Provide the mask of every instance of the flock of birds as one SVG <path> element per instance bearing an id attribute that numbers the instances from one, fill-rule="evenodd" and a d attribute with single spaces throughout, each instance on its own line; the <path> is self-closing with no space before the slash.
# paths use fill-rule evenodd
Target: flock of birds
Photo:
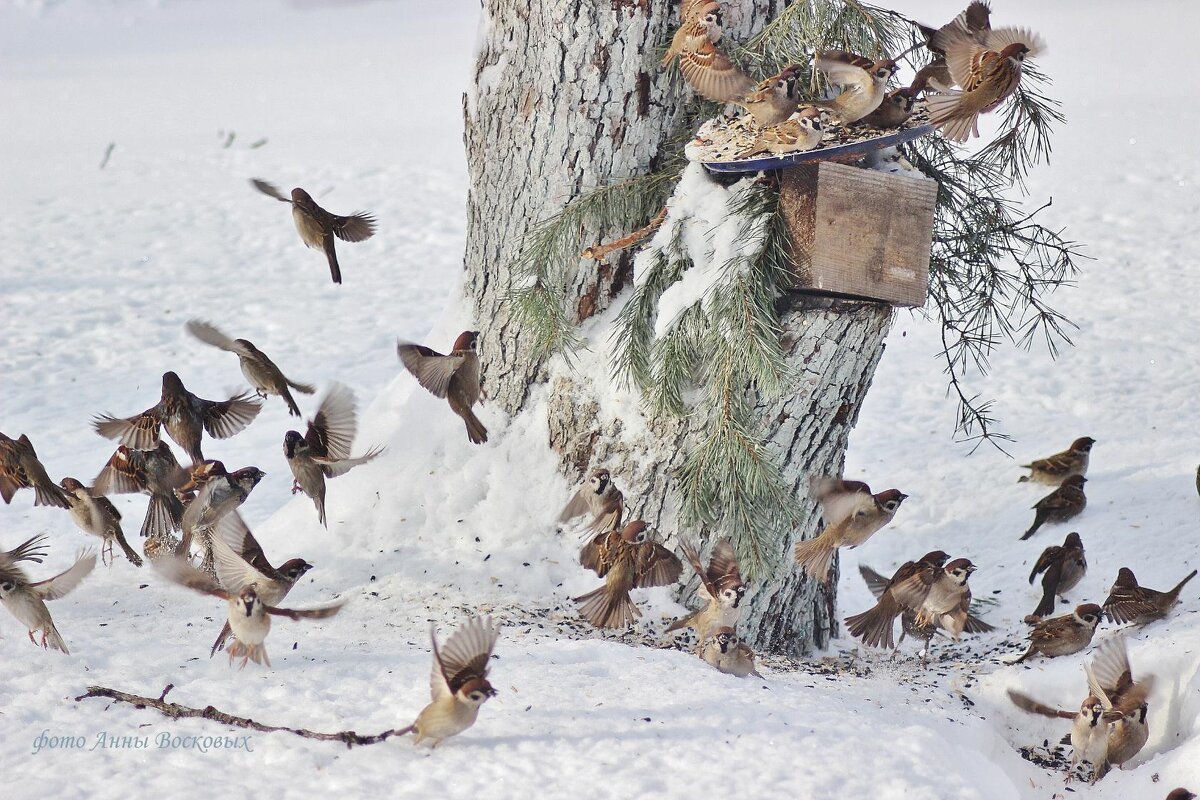
<path id="1" fill-rule="evenodd" d="M 827 50 L 815 53 L 812 66 L 841 91 L 829 99 L 802 99 L 796 87 L 801 70 L 794 64 L 758 82 L 746 74 L 717 46 L 723 36 L 722 5 L 714 0 L 684 0 L 681 9 L 681 23 L 661 64 L 664 68 L 677 58 L 683 78 L 705 99 L 739 106 L 747 112 L 727 130 L 707 125 L 697 135 L 701 142 L 730 135 L 738 142 L 737 158 L 766 153 L 782 155 L 816 148 L 826 135 L 822 114 L 843 126 L 858 124 L 887 129 L 900 127 L 913 115 L 915 103 L 923 94 L 931 122 L 948 139 L 961 143 L 978 134 L 978 115 L 994 110 L 1019 87 L 1024 59 L 1037 56 L 1045 48 L 1038 36 L 1023 28 L 991 28 L 989 4 L 976 0 L 952 21 L 938 28 L 917 25 L 932 59 L 918 69 L 911 85 L 888 91 L 888 82 L 900 70 L 894 58 L 873 59 L 847 51 Z"/>

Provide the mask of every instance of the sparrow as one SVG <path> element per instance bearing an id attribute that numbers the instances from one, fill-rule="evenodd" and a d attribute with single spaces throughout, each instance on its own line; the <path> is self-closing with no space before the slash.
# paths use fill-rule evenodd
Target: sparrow
<path id="1" fill-rule="evenodd" d="M 970 576 L 977 568 L 968 558 L 958 558 L 947 563 L 935 580 L 923 594 L 923 598 L 917 609 L 917 624 L 935 624 L 955 639 L 959 638 L 966 626 L 972 594 L 968 582 Z M 906 595 L 907 586 L 899 586 L 897 590 L 898 599 L 911 606 L 920 593 Z"/>
<path id="2" fill-rule="evenodd" d="M 176 551 L 177 556 L 187 558 L 193 540 L 199 540 L 204 551 L 204 558 L 200 569 L 214 575 L 214 554 L 212 546 L 217 523 L 226 515 L 241 505 L 266 473 L 251 465 L 229 474 L 221 461 L 207 461 L 193 468 L 191 486 L 198 490 L 195 498 L 185 508 L 182 520 L 182 539 Z"/>
<path id="3" fill-rule="evenodd" d="M 1030 469 L 1030 475 L 1019 477 L 1018 482 L 1034 481 L 1049 485 L 1060 486 L 1067 477 L 1074 475 L 1085 476 L 1088 468 L 1091 448 L 1095 444 L 1095 440 L 1089 437 L 1082 437 L 1073 441 L 1068 449 L 1045 458 L 1036 460 L 1021 467 Z"/>
<path id="4" fill-rule="evenodd" d="M 1078 763 L 1086 761 L 1095 766 L 1103 763 L 1107 753 L 1109 722 L 1117 716 L 1109 711 L 1107 715 L 1100 699 L 1093 695 L 1086 696 L 1077 713 L 1043 704 L 1020 692 L 1010 689 L 1007 693 L 1012 702 L 1024 711 L 1048 717 L 1073 720 L 1070 741 L 1072 745 L 1072 757 L 1066 780 L 1071 781 Z"/>
<path id="5" fill-rule="evenodd" d="M 888 81 L 898 70 L 894 61 L 889 59 L 874 61 L 845 51 L 830 50 L 817 53 L 813 63 L 814 68 L 824 73 L 829 83 L 842 86 L 842 92 L 833 99 L 810 101 L 805 104 L 825 108 L 837 121 L 844 125 L 859 121 L 877 109 L 883 101 Z"/>
<path id="6" fill-rule="evenodd" d="M 599 533 L 614 530 L 620 528 L 623 511 L 623 494 L 612 481 L 609 470 L 601 468 L 593 471 L 587 483 L 580 487 L 564 507 L 557 521 L 562 525 L 587 514 L 591 515 L 592 519 L 584 528 L 585 535 L 591 537 Z"/>
<path id="7" fill-rule="evenodd" d="M 673 36 L 670 45 L 659 66 L 664 69 L 686 52 L 693 52 L 706 43 L 717 44 L 723 35 L 722 11 L 719 3 L 712 0 L 691 0 L 680 9 L 680 25 Z"/>
<path id="8" fill-rule="evenodd" d="M 1171 609 L 1178 601 L 1179 595 L 1184 586 L 1197 575 L 1197 571 L 1193 570 L 1170 590 L 1163 592 L 1139 586 L 1134 573 L 1128 568 L 1122 567 L 1104 603 L 1104 611 L 1113 622 L 1120 624 L 1132 623 L 1142 625 L 1165 617 Z"/>
<path id="9" fill-rule="evenodd" d="M 499 633 L 489 617 L 473 617 L 450 636 L 442 648 L 438 647 L 435 631 L 431 628 L 433 659 L 430 681 L 432 701 L 421 712 L 411 725 L 397 731 L 397 735 L 416 733 L 415 745 L 426 739 L 432 740 L 432 747 L 437 747 L 444 739 L 462 733 L 475 723 L 480 706 L 497 693 L 488 680 L 488 667 Z"/>
<path id="10" fill-rule="evenodd" d="M 284 442 L 284 453 L 294 478 L 292 493 L 302 492 L 313 500 L 321 524 L 327 528 L 325 503 L 326 479 L 339 476 L 362 464 L 369 462 L 383 452 L 383 446 L 373 447 L 357 459 L 350 456 L 351 447 L 356 434 L 357 420 L 353 391 L 341 384 L 333 383 L 322 401 L 314 418 L 308 423 L 305 436 L 294 430 L 286 432 Z"/>
<path id="11" fill-rule="evenodd" d="M 33 488 L 35 493 L 35 505 L 56 506 L 65 509 L 70 507 L 64 492 L 49 477 L 44 467 L 39 460 L 28 437 L 23 434 L 14 440 L 0 432 L 0 494 L 6 504 L 10 504 L 17 490 L 24 488 Z"/>
<path id="12" fill-rule="evenodd" d="M 1027 30 L 1010 28 L 980 31 L 974 34 L 960 28 L 953 28 L 945 32 L 939 31 L 935 41 L 944 49 L 947 65 L 953 82 L 961 88 L 926 94 L 931 123 L 940 128 L 946 139 L 964 143 L 971 135 L 978 137 L 978 118 L 980 114 L 992 111 L 1018 87 L 1022 74 L 1022 66 L 1026 57 L 1035 57 L 1045 48 L 1039 37 Z"/>
<path id="13" fill-rule="evenodd" d="M 877 604 L 865 612 L 846 618 L 847 630 L 853 637 L 861 639 L 864 644 L 872 647 L 893 649 L 897 647 L 893 637 L 893 624 L 895 619 L 906 611 L 912 612 L 915 624 L 917 612 L 930 588 L 939 578 L 949 557 L 944 551 L 931 551 L 915 562 L 909 561 L 902 564 L 877 594 Z M 931 622 L 927 627 L 934 627 Z"/>
<path id="14" fill-rule="evenodd" d="M 31 582 L 25 572 L 14 562 L 23 560 L 39 561 L 44 552 L 39 550 L 43 537 L 35 537 L 8 553 L 0 554 L 0 603 L 19 621 L 27 627 L 29 640 L 37 646 L 33 633 L 41 630 L 41 648 L 51 647 L 69 655 L 69 650 L 55 626 L 45 602 L 58 599 L 68 594 L 95 568 L 96 556 L 86 552 L 80 553 L 75 563 L 65 571 L 43 581 Z"/>
<path id="15" fill-rule="evenodd" d="M 1019 539 L 1026 540 L 1033 536 L 1045 522 L 1065 522 L 1080 514 L 1086 508 L 1087 500 L 1083 487 L 1087 480 L 1083 475 L 1073 475 L 1066 478 L 1060 486 L 1035 504 L 1035 518 L 1033 524 Z"/>
<path id="16" fill-rule="evenodd" d="M 188 479 L 188 472 L 182 468 L 168 444 L 161 440 L 155 449 L 143 451 L 120 445 L 95 480 L 93 492 L 100 495 L 141 492 L 151 497 L 140 533 L 148 541 L 142 546 L 148 557 L 153 558 L 168 552 L 174 552 L 178 542 L 171 532 L 181 530 L 184 505 L 176 492 Z"/>
<path id="17" fill-rule="evenodd" d="M 291 204 L 294 222 L 304 244 L 311 248 L 322 249 L 327 257 L 332 279 L 335 284 L 342 284 L 342 278 L 335 247 L 335 237 L 346 242 L 359 242 L 370 238 L 375 232 L 376 221 L 370 213 L 356 212 L 348 216 L 335 215 L 320 207 L 303 188 L 293 188 L 290 198 L 283 196 L 277 188 L 268 182 L 255 178 L 250 183 L 261 192 L 277 200 Z"/>
<path id="18" fill-rule="evenodd" d="M 990 30 L 990 8 L 987 3 L 976 0 L 952 20 L 938 29 L 918 23 L 914 23 L 924 40 L 924 45 L 936 56 L 945 57 L 944 41 L 954 31 L 963 31 L 972 35 Z"/>
<path id="19" fill-rule="evenodd" d="M 1042 574 L 1043 596 L 1033 613 L 1025 618 L 1026 623 L 1033 624 L 1053 613 L 1055 606 L 1055 596 L 1062 597 L 1079 583 L 1086 573 L 1087 567 L 1084 548 L 1078 532 L 1071 532 L 1067 536 L 1062 545 L 1046 547 L 1035 564 L 1029 576 L 1030 586 L 1038 574 Z"/>
<path id="20" fill-rule="evenodd" d="M 723 33 L 720 5 L 715 2 L 696 2 L 681 11 L 681 23 L 661 64 L 664 69 L 673 59 L 678 58 L 680 70 L 686 81 L 704 98 L 721 103 L 737 102 L 756 89 L 755 81 L 745 74 L 717 45 Z"/>
<path id="21" fill-rule="evenodd" d="M 1091 663 L 1085 666 L 1088 678 L 1089 691 L 1100 699 L 1107 713 L 1116 717 L 1109 726 L 1105 759 L 1096 763 L 1092 784 L 1101 779 L 1114 766 L 1121 767 L 1141 750 L 1148 738 L 1147 713 L 1148 709 L 1147 698 L 1154 682 L 1152 678 L 1146 678 L 1139 682 L 1133 680 L 1124 637 L 1118 634 L 1105 640 L 1098 646 Z"/>
<path id="22" fill-rule="evenodd" d="M 907 635 L 923 642 L 923 647 L 921 652 L 922 666 L 927 666 L 930 642 L 939 629 L 937 622 L 919 622 L 916 609 L 905 607 L 901 614 L 901 635 L 895 643 L 892 657 L 894 658 Z M 877 601 L 882 600 L 888 588 L 898 578 L 889 579 L 865 565 L 859 565 L 859 572 Z M 994 631 L 995 627 L 984 621 L 974 614 L 969 614 L 963 632 L 974 634 Z M 949 557 L 943 552 L 935 551 L 922 557 L 922 562 L 935 565 L 940 568 Z M 875 636 L 881 636 L 885 640 L 892 635 L 892 626 L 890 620 L 885 629 L 875 628 Z M 906 577 L 898 571 L 900 581 Z M 896 602 L 893 594 L 890 602 Z"/>
<path id="23" fill-rule="evenodd" d="M 298 610 L 276 607 L 259 596 L 260 589 L 268 594 L 274 588 L 270 579 L 248 564 L 220 537 L 212 537 L 212 547 L 219 581 L 178 557 L 159 560 L 154 565 L 170 580 L 195 591 L 226 600 L 228 605 L 228 623 L 235 639 L 227 649 L 231 666 L 234 658 L 242 657 L 241 670 L 249 661 L 271 667 L 264 641 L 271 628 L 271 616 L 283 616 L 293 620 L 329 618 L 337 614 L 345 603 L 339 603 L 319 608 Z"/>
<path id="24" fill-rule="evenodd" d="M 797 110 L 796 86 L 800 67 L 794 65 L 790 65 L 777 74 L 769 77 L 756 84 L 744 97 L 733 101 L 747 110 L 756 125 L 763 128 L 778 126 L 787 122 Z M 805 132 L 793 125 L 794 132 L 799 136 Z M 797 149 L 810 149 L 815 143 L 809 147 L 802 147 Z"/>
<path id="25" fill-rule="evenodd" d="M 700 597 L 708 601 L 704 607 L 674 621 L 665 631 L 669 632 L 691 627 L 696 629 L 699 641 L 704 642 L 714 635 L 717 628 L 733 630 L 741 613 L 740 604 L 745 595 L 746 587 L 741 576 L 735 552 L 729 539 L 723 538 L 713 547 L 708 568 L 704 569 L 695 546 L 681 542 L 680 549 L 701 581 Z M 721 653 L 727 652 L 723 647 Z"/>
<path id="26" fill-rule="evenodd" d="M 216 535 L 241 559 L 245 566 L 230 561 L 230 568 L 244 570 L 255 585 L 260 600 L 272 606 L 277 606 L 283 601 L 294 586 L 313 566 L 301 558 L 292 558 L 275 568 L 268 561 L 262 548 L 237 511 L 233 511 L 221 519 L 216 525 Z M 224 648 L 226 642 L 233 632 L 227 619 L 210 651 L 210 658 L 220 649 Z"/>
<path id="27" fill-rule="evenodd" d="M 245 339 L 231 339 L 214 326 L 204 320 L 194 319 L 185 324 L 187 331 L 204 343 L 235 354 L 239 357 L 241 370 L 248 382 L 256 389 L 256 395 L 264 399 L 271 395 L 280 396 L 286 403 L 292 416 L 300 417 L 301 413 L 288 387 L 304 394 L 314 394 L 314 386 L 294 382 L 287 378 L 275 364 L 251 342 Z"/>
<path id="28" fill-rule="evenodd" d="M 71 505 L 70 513 L 77 526 L 85 532 L 100 537 L 104 543 L 101 549 L 101 558 L 103 562 L 107 551 L 109 560 L 111 564 L 114 542 L 120 545 L 128 560 L 136 567 L 142 566 L 142 559 L 127 541 L 120 526 L 121 514 L 107 497 L 95 493 L 75 478 L 65 476 L 60 483 Z"/>
<path id="29" fill-rule="evenodd" d="M 471 409 L 481 399 L 480 362 L 476 351 L 479 331 L 464 331 L 458 336 L 449 355 L 443 355 L 425 346 L 402 341 L 397 343 L 397 352 L 403 364 L 422 386 L 437 397 L 447 399 L 452 411 L 462 418 L 466 426 L 468 437 L 472 443 L 479 444 L 488 441 L 488 432 Z"/>
<path id="30" fill-rule="evenodd" d="M 819 111 L 814 108 L 805 108 L 797 112 L 784 122 L 764 128 L 757 132 L 754 140 L 749 146 L 738 153 L 738 157 L 747 157 L 766 152 L 777 155 L 810 150 L 820 144 L 823 136 L 823 130 Z"/>
<path id="31" fill-rule="evenodd" d="M 632 624 L 641 613 L 630 597 L 631 589 L 664 586 L 675 582 L 681 576 L 682 564 L 674 554 L 661 545 L 648 539 L 645 521 L 635 519 L 619 530 L 601 533 L 581 549 L 580 564 L 605 579 L 605 584 L 590 593 L 574 598 L 573 602 L 581 604 L 581 614 L 594 626 L 600 628 L 622 628 Z"/>
<path id="32" fill-rule="evenodd" d="M 175 372 L 165 372 L 162 378 L 162 391 L 159 403 L 140 414 L 127 418 L 117 418 L 110 415 L 97 415 L 92 425 L 100 435 L 110 439 L 116 439 L 130 448 L 141 450 L 153 450 L 160 443 L 160 429 L 165 426 L 168 435 L 187 452 L 195 465 L 204 460 L 201 448 L 202 431 L 217 439 L 229 438 L 242 430 L 252 422 L 262 409 L 262 404 L 246 393 L 239 394 L 225 401 L 219 402 L 202 399 L 188 391 Z"/>
<path id="33" fill-rule="evenodd" d="M 1016 660 L 1008 663 L 1012 665 L 1021 663 L 1037 653 L 1049 658 L 1075 654 L 1086 648 L 1091 642 L 1096 629 L 1104 613 L 1100 606 L 1089 603 L 1080 605 L 1070 614 L 1051 618 L 1038 623 L 1030 633 L 1031 642 L 1027 651 Z"/>
<path id="34" fill-rule="evenodd" d="M 895 489 L 889 489 L 876 495 L 872 494 L 868 485 L 858 481 L 846 481 L 833 478 L 813 479 L 810 483 L 812 493 L 821 505 L 825 527 L 815 539 L 797 542 L 794 549 L 795 559 L 810 576 L 824 583 L 828 578 L 833 557 L 838 547 L 856 547 L 862 544 L 891 520 L 907 495 Z"/>
<path id="35" fill-rule="evenodd" d="M 912 115 L 914 104 L 918 94 L 918 90 L 910 87 L 901 87 L 888 93 L 878 108 L 863 118 L 862 122 L 876 128 L 897 128 L 904 124 Z"/>
<path id="36" fill-rule="evenodd" d="M 721 672 L 743 678 L 752 675 L 759 678 L 764 677 L 756 670 L 753 650 L 739 639 L 733 627 L 723 626 L 713 629 L 705 639 L 699 654 L 701 659 Z"/>
<path id="37" fill-rule="evenodd" d="M 1164 800 L 1195 800 L 1197 795 L 1182 787 L 1172 790 Z"/>

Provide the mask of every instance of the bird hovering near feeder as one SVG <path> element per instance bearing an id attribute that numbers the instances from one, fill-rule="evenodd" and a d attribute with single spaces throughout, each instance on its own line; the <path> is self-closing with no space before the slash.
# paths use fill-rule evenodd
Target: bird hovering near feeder
<path id="1" fill-rule="evenodd" d="M 843 125 L 859 121 L 876 110 L 884 100 L 887 82 L 898 70 L 896 63 L 890 59 L 873 60 L 845 51 L 830 50 L 817 53 L 813 63 L 814 68 L 824 73 L 829 83 L 841 86 L 842 92 L 832 99 L 811 101 L 804 104 L 824 109 Z"/>

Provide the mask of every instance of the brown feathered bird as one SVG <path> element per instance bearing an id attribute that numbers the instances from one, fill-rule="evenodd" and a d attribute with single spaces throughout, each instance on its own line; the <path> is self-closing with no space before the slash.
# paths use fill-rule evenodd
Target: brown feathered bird
<path id="1" fill-rule="evenodd" d="M 301 417 L 301 412 L 289 389 L 294 389 L 303 394 L 314 394 L 314 386 L 295 382 L 287 378 L 269 357 L 248 340 L 230 338 L 210 323 L 194 318 L 185 325 L 187 331 L 200 341 L 238 356 L 242 373 L 254 388 L 259 396 L 265 398 L 270 395 L 280 396 L 288 406 L 290 415 Z"/>
<path id="2" fill-rule="evenodd" d="M 697 594 L 703 600 L 708 600 L 703 607 L 674 621 L 665 631 L 669 632 L 690 627 L 695 628 L 700 642 L 705 642 L 714 630 L 722 627 L 735 628 L 740 615 L 740 604 L 746 592 L 746 587 L 742 579 L 736 555 L 729 539 L 723 538 L 715 545 L 710 556 L 709 566 L 705 568 L 695 547 L 687 543 L 681 543 L 680 549 L 700 579 L 702 591 Z"/>
<path id="3" fill-rule="evenodd" d="M 1132 623 L 1142 625 L 1163 618 L 1177 602 L 1182 589 L 1198 574 L 1194 569 L 1169 591 L 1159 591 L 1140 586 L 1132 570 L 1126 567 L 1122 567 L 1104 603 L 1104 610 L 1113 622 L 1120 624 Z"/>
<path id="4" fill-rule="evenodd" d="M 943 567 L 949 559 L 949 555 L 942 551 L 931 551 L 916 561 L 908 561 L 901 565 L 876 593 L 877 601 L 876 605 L 864 612 L 845 619 L 848 633 L 870 647 L 892 649 L 896 647 L 893 635 L 893 624 L 896 618 L 907 611 L 912 613 L 914 622 L 923 597 L 941 573 Z M 902 602 L 901 597 L 907 599 L 912 598 L 915 602 Z"/>
<path id="5" fill-rule="evenodd" d="M 682 564 L 674 554 L 661 545 L 649 539 L 646 532 L 647 526 L 643 520 L 636 520 L 627 524 L 623 529 L 600 534 L 581 549 L 580 564 L 605 579 L 605 584 L 590 593 L 574 598 L 574 602 L 581 604 L 581 614 L 594 626 L 600 628 L 622 628 L 631 624 L 642 614 L 630 597 L 631 589 L 664 586 L 675 582 L 681 576 Z"/>
<path id="6" fill-rule="evenodd" d="M 1037 575 L 1042 574 L 1043 595 L 1035 611 L 1024 620 L 1032 624 L 1052 614 L 1055 608 L 1055 597 L 1062 597 L 1079 583 L 1086 573 L 1087 567 L 1084 548 L 1078 532 L 1071 532 L 1067 536 L 1062 545 L 1047 547 L 1037 560 L 1029 576 L 1029 583 L 1032 584 Z"/>
<path id="7" fill-rule="evenodd" d="M 373 216 L 364 212 L 356 212 L 348 216 L 335 215 L 316 204 L 312 197 L 302 188 L 293 188 L 290 198 L 286 197 L 273 185 L 260 179 L 252 179 L 251 184 L 261 192 L 279 201 L 291 204 L 294 222 L 304 244 L 311 248 L 323 250 L 327 258 L 332 280 L 336 284 L 342 284 L 342 277 L 336 254 L 335 238 L 348 242 L 359 242 L 368 239 L 374 234 L 376 222 Z"/>
<path id="8" fill-rule="evenodd" d="M 0 432 L 0 495 L 6 504 L 11 503 L 16 491 L 22 488 L 32 488 L 35 493 L 35 505 L 56 506 L 64 509 L 69 508 L 69 502 L 63 490 L 52 481 L 38 458 L 28 437 L 23 433 L 16 439 L 12 439 Z"/>
<path id="9" fill-rule="evenodd" d="M 72 477 L 64 477 L 60 483 L 65 492 L 71 505 L 70 512 L 73 519 L 79 528 L 85 532 L 102 539 L 101 556 L 103 563 L 112 564 L 114 544 L 119 544 L 128 560 L 136 567 L 142 566 L 142 559 L 129 544 L 124 535 L 120 524 L 121 516 L 118 510 L 108 498 L 83 485 L 80 481 Z"/>
<path id="10" fill-rule="evenodd" d="M 476 445 L 488 441 L 488 431 L 473 412 L 472 407 L 481 400 L 480 364 L 477 352 L 479 331 L 464 331 L 457 338 L 449 355 L 443 355 L 425 346 L 407 342 L 398 342 L 397 351 L 402 363 L 421 385 L 437 397 L 446 399 L 452 411 L 464 420 L 469 440 Z"/>
<path id="11" fill-rule="evenodd" d="M 1043 524 L 1048 522 L 1057 523 L 1068 521 L 1081 513 L 1086 508 L 1087 500 L 1083 487 L 1087 479 L 1081 475 L 1072 475 L 1064 480 L 1061 486 L 1034 504 L 1035 518 L 1031 526 L 1019 539 L 1026 540 L 1033 536 Z"/>
<path id="12" fill-rule="evenodd" d="M 1034 481 L 1058 487 L 1067 477 L 1074 475 L 1086 475 L 1089 464 L 1091 450 L 1096 441 L 1089 437 L 1082 437 L 1073 441 L 1066 450 L 1021 466 L 1030 470 L 1030 475 L 1019 477 L 1018 482 Z"/>
<path id="13" fill-rule="evenodd" d="M 1074 654 L 1084 649 L 1090 644 L 1104 613 L 1103 609 L 1095 604 L 1088 603 L 1079 606 L 1070 614 L 1052 618 L 1038 623 L 1030 633 L 1031 642 L 1026 652 L 1010 664 L 1019 664 L 1037 654 L 1050 658 Z"/>
<path id="14" fill-rule="evenodd" d="M 121 444 L 94 481 L 94 491 L 100 494 L 145 493 L 150 499 L 140 533 L 147 540 L 142 547 L 148 558 L 154 559 L 173 552 L 180 541 L 171 534 L 182 529 L 183 502 L 177 492 L 190 478 L 166 442 L 159 442 L 157 449 L 142 451 Z"/>
<path id="15" fill-rule="evenodd" d="M 798 542 L 794 549 L 795 559 L 812 578 L 823 582 L 828 579 L 833 557 L 839 547 L 858 547 L 891 521 L 903 501 L 908 496 L 893 488 L 873 496 L 868 485 L 858 481 L 848 481 L 831 478 L 821 478 L 811 480 L 811 492 L 820 504 L 825 527 L 816 538 Z"/>
<path id="16" fill-rule="evenodd" d="M 1148 740 L 1147 712 L 1148 708 L 1147 698 L 1153 685 L 1153 678 L 1149 676 L 1137 682 L 1133 679 L 1125 641 L 1122 635 L 1118 634 L 1099 644 L 1091 664 L 1085 665 L 1090 693 L 1099 698 L 1111 723 L 1108 728 L 1106 756 L 1097 766 L 1093 776 L 1093 783 L 1103 778 L 1113 766 L 1121 767 L 1138 753 Z"/>

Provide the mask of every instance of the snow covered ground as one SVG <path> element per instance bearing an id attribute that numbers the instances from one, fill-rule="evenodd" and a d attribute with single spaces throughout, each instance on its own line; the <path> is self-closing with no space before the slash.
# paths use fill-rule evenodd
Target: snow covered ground
<path id="1" fill-rule="evenodd" d="M 684 796 L 702 792 L 823 798 L 1047 798 L 1062 795 L 1061 777 L 1024 761 L 1014 748 L 1060 737 L 1067 725 L 1022 715 L 1003 696 L 1011 686 L 1068 708 L 1082 699 L 1083 675 L 1077 657 L 1013 668 L 996 663 L 1017 650 L 1038 595 L 1024 580 L 1040 549 L 1078 529 L 1092 569 L 1074 597 L 1099 602 L 1121 565 L 1154 588 L 1167 588 L 1200 562 L 1194 473 L 1200 454 L 1191 402 L 1200 394 L 1194 253 L 1200 162 L 1189 146 L 1199 118 L 1194 96 L 1174 97 L 1200 13 L 1190 3 L 1157 3 L 1155 14 L 1120 2 L 996 2 L 994 21 L 1034 27 L 1051 45 L 1043 64 L 1071 120 L 1056 136 L 1054 163 L 1033 176 L 1031 196 L 1056 200 L 1048 215 L 1096 258 L 1058 301 L 1080 328 L 1058 362 L 1039 352 L 1000 351 L 977 388 L 995 399 L 1016 458 L 955 444 L 933 324 L 901 313 L 849 449 L 847 474 L 911 494 L 891 529 L 843 560 L 840 609 L 853 614 L 871 602 L 853 567 L 861 560 L 884 572 L 936 546 L 976 561 L 975 595 L 996 600 L 987 617 L 1001 632 L 937 651 L 932 670 L 840 641 L 831 652 L 796 666 L 768 659 L 765 682 L 728 679 L 685 653 L 581 636 L 568 598 L 597 584 L 575 564 L 574 537 L 556 538 L 551 520 L 571 489 L 555 471 L 535 414 L 511 422 L 485 407 L 492 442 L 471 448 L 456 417 L 401 374 L 393 346 L 398 336 L 446 346 L 470 321 L 457 301 L 466 185 L 459 122 L 477 13 L 473 3 L 16 0 L 0 6 L 0 213 L 10 221 L 0 257 L 0 431 L 29 434 L 52 475 L 91 480 L 113 449 L 88 426 L 92 413 L 132 414 L 156 402 L 161 372 L 174 368 L 197 394 L 220 399 L 244 384 L 233 357 L 190 340 L 182 323 L 196 315 L 255 342 L 298 380 L 349 383 L 366 407 L 356 450 L 386 443 L 387 455 L 330 485 L 328 533 L 305 498 L 292 498 L 280 443 L 293 422 L 276 398 L 245 433 L 207 449 L 233 467 L 253 463 L 269 473 L 243 510 L 275 563 L 298 554 L 316 565 L 289 599 L 301 606 L 350 597 L 344 613 L 327 623 L 278 623 L 267 644 L 275 668 L 236 670 L 206 655 L 223 608 L 118 560 L 51 607 L 72 655 L 34 650 L 14 620 L 0 613 L 0 765 L 8 797 L 206 796 L 263 782 L 283 797 L 335 792 L 347 796 Z M 352 750 L 281 734 L 250 734 L 250 751 L 157 750 L 157 736 L 224 735 L 222 726 L 73 698 L 93 683 L 154 695 L 173 682 L 172 700 L 286 725 L 370 733 L 407 724 L 427 700 L 429 622 L 445 636 L 467 611 L 493 611 L 505 626 L 492 673 L 500 695 L 485 706 L 476 728 L 431 753 L 400 740 Z M 1133 767 L 1076 796 L 1158 799 L 1177 785 L 1199 786 L 1200 591 L 1190 585 L 1174 618 L 1129 635 L 1135 673 L 1155 673 L 1150 742 Z M 333 212 L 374 211 L 380 232 L 368 242 L 339 247 L 346 285 L 331 286 L 322 257 L 299 244 L 285 208 L 250 189 L 250 176 L 307 188 Z M 1016 483 L 1019 462 L 1057 450 L 1081 434 L 1096 438 L 1085 515 L 1019 543 L 1040 491 Z M 0 546 L 46 531 L 53 551 L 35 577 L 63 570 L 86 539 L 62 512 L 35 507 L 25 492 L 0 511 Z M 896 9 L 929 21 L 950 18 L 959 3 L 906 1 Z M 679 610 L 663 588 L 641 606 L 656 630 Z M 100 737 L 151 737 L 149 750 L 91 749 Z M 41 733 L 85 738 L 83 749 L 33 749 Z M 129 531 L 136 533 L 145 501 L 120 496 Z M 299 400 L 311 415 L 320 396 Z"/>

